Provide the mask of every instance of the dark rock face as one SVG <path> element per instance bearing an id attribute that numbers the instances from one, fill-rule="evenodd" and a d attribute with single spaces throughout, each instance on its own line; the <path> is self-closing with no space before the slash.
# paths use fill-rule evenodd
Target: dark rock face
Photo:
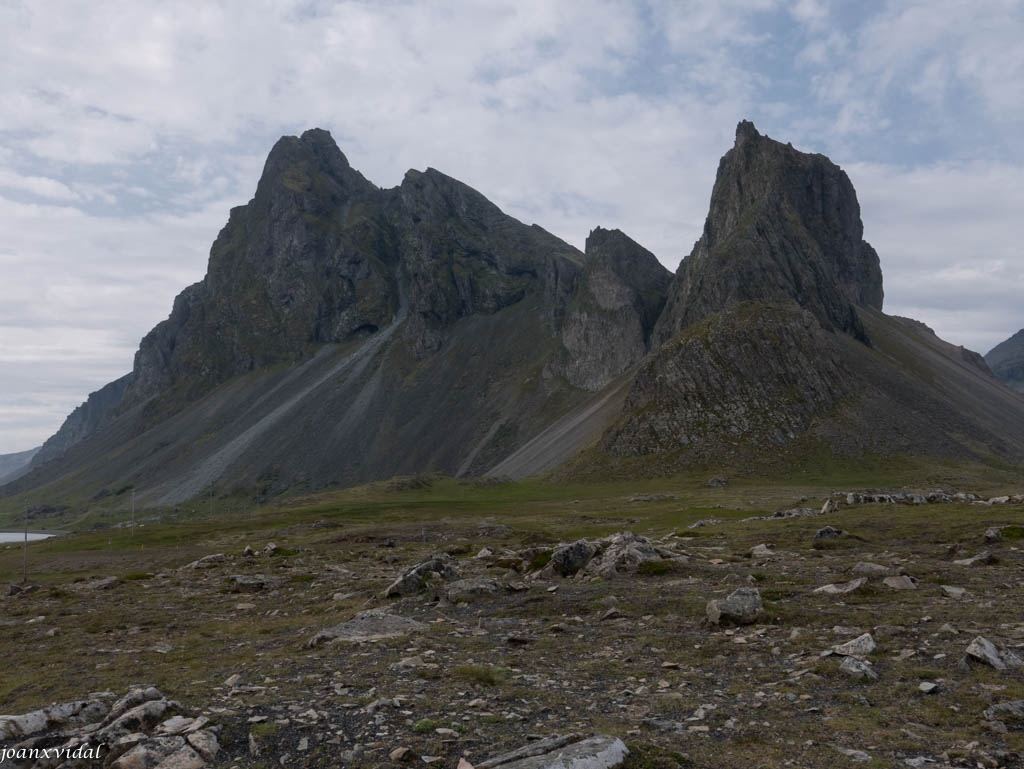
<path id="1" fill-rule="evenodd" d="M 864 339 L 864 331 L 854 308 L 860 306 L 881 309 L 883 297 L 882 280 L 877 253 L 862 239 L 863 229 L 856 194 L 846 174 L 822 155 L 805 154 L 759 134 L 749 121 L 738 124 L 735 146 L 721 159 L 703 234 L 678 270 L 655 335 L 659 344 L 694 322 L 739 301 L 794 301 L 812 313 L 825 329 L 836 329 Z"/>
<path id="2" fill-rule="evenodd" d="M 566 313 L 562 327 L 561 339 L 566 355 L 554 368 L 576 386 L 595 392 L 636 363 L 649 351 L 652 331 L 663 307 L 671 275 L 657 260 L 655 256 L 619 231 L 596 228 L 589 236 L 586 243 L 585 261 L 578 287 Z"/>
<path id="3" fill-rule="evenodd" d="M 91 434 L 109 419 L 132 380 L 132 374 L 128 374 L 90 394 L 85 402 L 76 408 L 65 420 L 58 432 L 49 438 L 32 458 L 31 466 L 35 467 L 60 456 L 69 448 Z"/>
<path id="4" fill-rule="evenodd" d="M 545 319 L 552 327 L 558 322 L 575 284 L 580 257 L 577 251 L 540 228 L 526 226 L 508 216 L 473 189 L 433 169 L 408 172 L 388 206 L 399 244 L 402 276 L 408 283 L 409 318 L 402 335 L 416 356 L 422 357 L 439 349 L 445 337 L 445 329 L 463 317 L 473 314 L 492 314 L 523 300 L 526 296 L 540 294 L 544 299 Z"/>
<path id="5" fill-rule="evenodd" d="M 408 314 L 401 336 L 414 358 L 420 359 L 439 350 L 452 324 L 471 314 L 493 314 L 532 295 L 543 296 L 545 319 L 554 330 L 575 286 L 581 258 L 577 251 L 538 227 L 528 227 L 506 215 L 473 189 L 432 169 L 408 172 L 400 188 L 381 191 L 353 169 L 326 130 L 313 129 L 299 137 L 283 137 L 270 152 L 253 201 L 234 210 L 211 250 L 207 276 L 177 297 L 171 316 L 144 338 L 136 357 L 133 382 L 121 408 L 177 390 L 172 407 L 193 399 L 225 380 L 248 371 L 305 359 L 320 344 L 350 342 L 383 329 L 407 304 Z"/>
<path id="6" fill-rule="evenodd" d="M 1024 392 L 1024 328 L 1011 337 L 995 347 L 985 355 L 984 359 L 996 377 L 1018 392 Z"/>
<path id="7" fill-rule="evenodd" d="M 170 317 L 145 336 L 136 357 L 133 382 L 125 398 L 125 407 L 178 387 L 186 400 L 235 375 L 257 368 L 302 359 L 316 343 L 341 342 L 372 332 L 391 321 L 400 303 L 392 265 L 398 255 L 394 237 L 380 221 L 381 192 L 353 169 L 326 131 L 315 129 L 296 137 L 281 138 L 270 153 L 253 201 L 235 209 L 211 249 L 207 276 L 178 295 Z"/>
<path id="8" fill-rule="evenodd" d="M 852 389 L 839 351 L 813 315 L 792 303 L 765 304 L 740 303 L 691 325 L 656 352 L 639 370 L 619 421 L 607 431 L 602 445 L 613 456 L 640 456 L 645 454 L 678 452 L 695 460 L 730 454 L 737 445 L 750 452 L 764 452 L 786 443 L 807 429 L 817 413 L 827 410 Z"/>

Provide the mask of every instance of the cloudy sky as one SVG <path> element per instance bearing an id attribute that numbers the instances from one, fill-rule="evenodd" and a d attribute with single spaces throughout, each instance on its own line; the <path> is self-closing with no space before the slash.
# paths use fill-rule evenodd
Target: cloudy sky
<path id="1" fill-rule="evenodd" d="M 918 317 L 950 341 L 984 352 L 1024 326 L 1024 147 L 1024 0 L 635 0 L 292 1 L 88 2 L 0 2 L 0 454 L 38 446 L 90 392 L 128 371 L 140 337 L 169 313 L 174 294 L 204 275 L 208 249 L 231 208 L 250 199 L 267 153 L 277 137 L 317 126 L 330 130 L 352 164 L 382 188 L 397 185 L 408 168 L 434 167 L 470 184 L 520 220 L 539 224 L 580 247 L 594 225 L 622 228 L 674 269 L 700 234 L 719 157 L 731 146 L 737 121 L 749 117 L 762 133 L 829 156 L 849 173 L 858 192 L 867 237 L 882 257 L 888 313 Z"/>

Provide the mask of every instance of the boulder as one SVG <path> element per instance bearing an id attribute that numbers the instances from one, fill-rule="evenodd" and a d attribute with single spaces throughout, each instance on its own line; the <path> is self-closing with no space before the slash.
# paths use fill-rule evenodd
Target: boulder
<path id="1" fill-rule="evenodd" d="M 857 680 L 877 680 L 878 675 L 873 669 L 870 663 L 852 656 L 846 656 L 839 667 L 840 671 Z"/>
<path id="2" fill-rule="evenodd" d="M 576 735 L 567 735 L 540 740 L 513 751 L 477 764 L 475 769 L 611 769 L 621 765 L 630 753 L 620 739 L 600 734 L 582 740 Z"/>
<path id="3" fill-rule="evenodd" d="M 1014 731 L 1024 731 L 1024 700 L 1015 700 L 1001 703 L 991 706 L 984 711 L 985 719 L 992 721 L 1001 721 L 1010 729 Z"/>
<path id="4" fill-rule="evenodd" d="M 565 577 L 574 575 L 583 568 L 598 551 L 598 545 L 585 539 L 580 539 L 573 543 L 557 547 L 553 550 L 550 560 L 541 573 L 545 575 L 556 575 Z"/>
<path id="5" fill-rule="evenodd" d="M 998 670 L 1004 670 L 1024 666 L 1024 662 L 1015 653 L 1008 651 L 1000 652 L 992 641 L 982 636 L 978 636 L 971 641 L 966 651 L 968 658 L 988 665 Z"/>
<path id="6" fill-rule="evenodd" d="M 883 565 L 870 562 L 859 562 L 851 569 L 851 573 L 857 576 L 862 576 L 870 579 L 877 578 L 883 578 L 892 574 L 892 569 Z"/>
<path id="7" fill-rule="evenodd" d="M 496 581 L 481 577 L 476 577 L 453 581 L 447 586 L 446 596 L 451 603 L 468 602 L 484 596 L 495 594 L 502 589 Z"/>
<path id="8" fill-rule="evenodd" d="M 859 657 L 863 657 L 875 651 L 877 645 L 873 637 L 870 633 L 864 633 L 856 638 L 833 648 L 834 653 L 846 656 Z"/>
<path id="9" fill-rule="evenodd" d="M 274 589 L 286 583 L 287 577 L 272 577 L 262 574 L 253 574 L 251 575 L 231 575 L 228 578 L 232 585 L 233 592 L 242 592 L 251 593 Z"/>
<path id="10" fill-rule="evenodd" d="M 385 598 L 399 597 L 414 594 L 424 589 L 428 581 L 439 579 L 450 579 L 459 576 L 449 556 L 445 555 L 431 558 L 415 565 L 399 576 L 383 593 Z"/>
<path id="11" fill-rule="evenodd" d="M 598 552 L 581 571 L 585 575 L 609 579 L 621 574 L 635 574 L 640 564 L 645 562 L 662 560 L 662 556 L 648 538 L 628 532 L 620 532 L 600 541 Z"/>
<path id="12" fill-rule="evenodd" d="M 867 578 L 862 577 L 843 583 L 828 584 L 815 589 L 813 593 L 820 593 L 828 595 L 840 595 L 850 593 L 858 589 L 867 583 Z"/>
<path id="13" fill-rule="evenodd" d="M 763 612 L 763 606 L 760 594 L 756 587 L 744 587 L 736 590 L 724 599 L 717 599 L 709 601 L 706 607 L 707 622 L 712 625 L 741 625 L 754 624 Z"/>
<path id="14" fill-rule="evenodd" d="M 996 562 L 996 558 L 991 552 L 986 550 L 972 557 L 964 559 L 956 560 L 952 563 L 959 566 L 968 567 L 991 564 Z"/>
<path id="15" fill-rule="evenodd" d="M 916 580 L 906 575 L 900 575 L 887 577 L 882 581 L 885 586 L 897 590 L 904 590 L 917 589 Z"/>
<path id="16" fill-rule="evenodd" d="M 427 626 L 417 621 L 389 613 L 381 609 L 372 609 L 358 613 L 353 619 L 330 628 L 319 631 L 308 642 L 309 648 L 332 642 L 360 642 L 381 640 L 398 637 L 425 630 Z"/>

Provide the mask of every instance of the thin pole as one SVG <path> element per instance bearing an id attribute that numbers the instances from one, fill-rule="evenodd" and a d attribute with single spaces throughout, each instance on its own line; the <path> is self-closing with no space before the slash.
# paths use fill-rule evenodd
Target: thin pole
<path id="1" fill-rule="evenodd" d="M 28 505 L 26 501 L 25 506 L 25 516 L 24 539 L 23 570 L 23 583 L 27 583 L 27 572 L 28 550 Z"/>

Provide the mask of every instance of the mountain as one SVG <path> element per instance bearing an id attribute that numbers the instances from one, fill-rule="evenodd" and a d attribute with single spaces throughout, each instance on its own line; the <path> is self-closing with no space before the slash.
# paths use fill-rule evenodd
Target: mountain
<path id="1" fill-rule="evenodd" d="M 169 317 L 144 337 L 116 407 L 95 396 L 52 442 L 64 454 L 37 466 L 35 475 L 8 493 L 38 482 L 81 494 L 135 482 L 145 503 L 175 505 L 215 483 L 223 487 L 254 486 L 268 493 L 287 487 L 354 483 L 426 470 L 480 475 L 567 410 L 589 399 L 644 356 L 671 277 L 654 256 L 619 232 L 595 229 L 582 253 L 537 226 L 527 226 L 508 216 L 473 189 L 433 169 L 408 172 L 399 187 L 382 191 L 353 169 L 326 131 L 316 129 L 280 140 L 271 151 L 252 201 L 234 210 L 211 248 L 206 277 L 177 296 Z M 87 422 L 94 427 L 86 439 L 77 428 Z"/>
<path id="2" fill-rule="evenodd" d="M 995 379 L 979 355 L 942 341 L 921 323 L 882 314 L 883 287 L 878 255 L 865 240 L 856 194 L 847 175 L 824 156 L 799 152 L 742 122 L 719 167 L 702 236 L 673 276 L 652 254 L 620 231 L 594 228 L 582 253 L 539 227 L 515 221 L 471 188 L 433 169 L 408 172 L 398 188 L 379 189 L 354 169 L 325 130 L 280 139 L 270 153 L 252 201 L 234 210 L 212 246 L 206 276 L 177 296 L 169 317 L 143 338 L 130 374 L 89 397 L 50 441 L 32 472 L 0 489 L 1 496 L 38 488 L 55 497 L 98 495 L 133 484 L 142 505 L 177 505 L 210 489 L 250 489 L 258 499 L 289 489 L 311 490 L 424 472 L 522 477 L 564 466 L 569 473 L 665 473 L 697 463 L 736 466 L 799 461 L 809 456 L 917 455 L 1000 463 L 1024 461 L 1024 403 Z"/>
<path id="3" fill-rule="evenodd" d="M 1018 392 L 1024 392 L 1024 328 L 1008 339 L 996 346 L 983 357 L 996 377 Z"/>
<path id="4" fill-rule="evenodd" d="M 26 472 L 30 469 L 30 462 L 40 449 L 40 446 L 26 451 L 0 455 L 0 484 L 13 480 Z"/>
<path id="5" fill-rule="evenodd" d="M 702 237 L 677 271 L 655 331 L 660 347 L 639 368 L 619 417 L 601 438 L 602 450 L 618 458 L 659 456 L 668 467 L 714 461 L 753 462 L 760 458 L 825 450 L 843 456 L 907 453 L 973 460 L 994 454 L 1020 461 L 1024 450 L 1024 413 L 1001 392 L 980 355 L 942 341 L 923 324 L 882 314 L 883 291 L 878 255 L 864 239 L 857 196 L 847 175 L 824 156 L 803 153 L 762 135 L 746 120 L 738 125 L 734 147 L 721 160 Z"/>

